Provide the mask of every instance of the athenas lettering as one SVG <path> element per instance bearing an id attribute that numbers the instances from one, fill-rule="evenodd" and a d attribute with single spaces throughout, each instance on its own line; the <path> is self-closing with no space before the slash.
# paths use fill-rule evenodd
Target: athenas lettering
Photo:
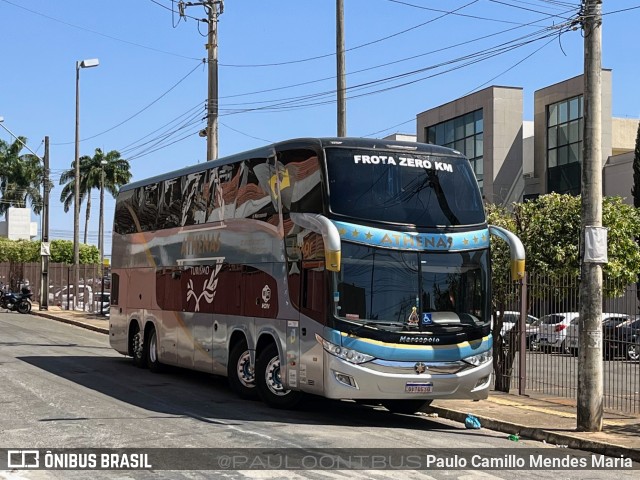
<path id="1" fill-rule="evenodd" d="M 205 253 L 218 252 L 220 249 L 220 241 L 219 234 L 212 235 L 203 234 L 183 239 L 181 247 L 181 253 L 183 256 L 192 255 L 196 255 Z"/>

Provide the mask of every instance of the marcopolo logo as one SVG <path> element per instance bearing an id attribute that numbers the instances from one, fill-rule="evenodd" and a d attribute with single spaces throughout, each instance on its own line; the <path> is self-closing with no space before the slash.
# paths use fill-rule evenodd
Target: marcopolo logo
<path id="1" fill-rule="evenodd" d="M 39 468 L 40 464 L 39 458 L 40 454 L 38 450 L 7 450 L 7 467 L 10 468 L 23 468 L 21 469 Z"/>

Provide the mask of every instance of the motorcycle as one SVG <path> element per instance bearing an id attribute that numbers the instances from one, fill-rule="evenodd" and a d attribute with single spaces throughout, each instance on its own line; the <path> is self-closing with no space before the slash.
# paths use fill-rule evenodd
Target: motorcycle
<path id="1" fill-rule="evenodd" d="M 7 292 L 4 290 L 0 290 L 0 308 L 2 308 L 11 311 L 17 311 L 22 314 L 26 314 L 30 312 L 32 308 L 31 298 L 33 294 L 28 287 L 23 287 L 20 293 Z"/>

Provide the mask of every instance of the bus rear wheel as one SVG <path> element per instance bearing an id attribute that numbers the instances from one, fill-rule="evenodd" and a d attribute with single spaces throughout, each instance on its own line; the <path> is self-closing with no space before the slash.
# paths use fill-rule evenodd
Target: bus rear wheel
<path id="1" fill-rule="evenodd" d="M 386 400 L 381 403 L 386 408 L 391 412 L 395 413 L 408 414 L 413 414 L 419 411 L 428 406 L 432 403 L 432 400 Z"/>
<path id="2" fill-rule="evenodd" d="M 228 368 L 228 381 L 231 389 L 239 396 L 246 399 L 255 399 L 258 395 L 256 388 L 255 374 L 254 367 L 252 367 L 250 353 L 246 342 L 243 340 L 235 344 L 231 350 L 229 357 Z"/>
<path id="3" fill-rule="evenodd" d="M 281 365 L 277 347 L 273 342 L 262 350 L 256 359 L 256 382 L 258 393 L 263 401 L 272 408 L 289 409 L 294 408 L 300 401 L 303 393 L 285 389 L 281 376 Z"/>
<path id="4" fill-rule="evenodd" d="M 139 327 L 136 322 L 132 327 L 130 331 L 129 348 L 130 355 L 132 356 L 134 365 L 140 368 L 146 367 L 144 352 L 144 346 L 143 335 Z"/>
<path id="5" fill-rule="evenodd" d="M 147 367 L 154 373 L 158 373 L 162 371 L 163 367 L 162 363 L 159 361 L 158 350 L 158 342 L 157 335 L 155 327 L 151 327 L 148 333 L 148 337 L 144 345 L 145 355 Z"/>

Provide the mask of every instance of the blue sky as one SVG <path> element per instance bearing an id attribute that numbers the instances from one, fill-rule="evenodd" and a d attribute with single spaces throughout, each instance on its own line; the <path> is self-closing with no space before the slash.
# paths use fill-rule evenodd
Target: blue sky
<path id="1" fill-rule="evenodd" d="M 75 61 L 98 57 L 101 66 L 80 71 L 80 155 L 92 155 L 95 149 L 116 150 L 131 161 L 134 181 L 206 160 L 206 141 L 196 133 L 205 126 L 204 109 L 207 93 L 206 49 L 206 26 L 194 19 L 206 17 L 202 6 L 187 7 L 187 21 L 178 18 L 176 2 L 169 0 L 0 0 L 2 71 L 0 78 L 0 113 L 7 128 L 28 139 L 28 145 L 42 156 L 44 135 L 50 136 L 53 189 L 50 226 L 52 238 L 73 238 L 73 210 L 65 213 L 60 202 L 59 174 L 72 166 L 74 155 L 75 99 Z M 577 13 L 581 1 L 533 0 L 345 0 L 347 95 L 347 135 L 381 137 L 396 132 L 415 133 L 416 114 L 490 85 L 523 87 L 525 120 L 533 120 L 533 91 L 583 73 L 583 39 L 580 29 L 559 34 L 557 27 Z M 292 137 L 336 135 L 335 80 L 335 0 L 303 1 L 226 0 L 219 24 L 219 155 L 223 156 Z M 640 0 L 605 0 L 603 10 L 603 67 L 613 69 L 613 113 L 615 117 L 640 118 L 639 67 L 640 47 L 635 39 L 640 17 Z M 88 243 L 97 243 L 99 192 L 93 194 Z M 108 198 L 105 208 L 105 250 L 109 254 L 114 201 Z M 516 43 L 520 46 L 484 58 L 467 56 Z M 11 141 L 10 135 L 0 128 L 0 139 Z M 84 208 L 81 213 L 81 240 L 84 227 Z"/>

